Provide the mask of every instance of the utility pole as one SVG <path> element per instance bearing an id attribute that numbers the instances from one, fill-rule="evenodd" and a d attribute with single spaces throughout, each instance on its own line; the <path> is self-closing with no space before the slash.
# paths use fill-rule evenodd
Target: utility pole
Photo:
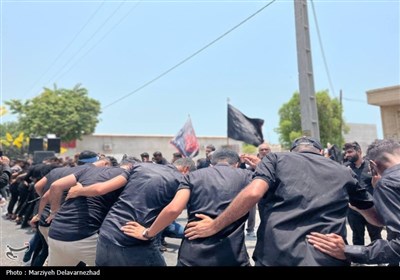
<path id="1" fill-rule="evenodd" d="M 294 0 L 296 34 L 297 50 L 299 81 L 300 100 L 301 112 L 301 126 L 303 135 L 310 136 L 320 140 L 318 116 L 315 92 L 314 86 L 313 73 L 311 51 L 309 29 L 307 9 L 307 0 Z"/>

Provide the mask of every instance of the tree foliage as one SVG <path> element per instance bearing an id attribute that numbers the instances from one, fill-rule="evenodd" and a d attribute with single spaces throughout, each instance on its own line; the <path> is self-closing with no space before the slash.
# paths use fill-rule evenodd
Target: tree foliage
<path id="1" fill-rule="evenodd" d="M 347 129 L 342 116 L 342 107 L 338 99 L 336 98 L 331 99 L 327 90 L 316 93 L 316 97 L 320 134 L 320 140 L 324 147 L 328 143 L 335 144 L 340 147 L 344 144 L 343 131 L 346 131 Z M 292 97 L 287 103 L 283 104 L 279 111 L 279 115 L 280 119 L 279 126 L 275 131 L 279 134 L 280 143 L 285 148 L 289 148 L 293 140 L 298 137 L 302 136 L 301 121 L 301 117 L 300 96 L 298 92 L 295 92 Z"/>
<path id="2" fill-rule="evenodd" d="M 88 97 L 88 93 L 87 89 L 83 88 L 78 84 L 72 89 L 58 89 L 55 85 L 53 90 L 47 88 L 38 96 L 25 102 L 13 99 L 4 103 L 10 107 L 11 112 L 18 115 L 18 119 L 19 127 L 28 135 L 32 137 L 43 137 L 49 134 L 55 134 L 63 141 L 68 141 L 76 139 L 80 139 L 84 135 L 90 134 L 94 132 L 97 124 L 99 122 L 98 117 L 100 113 L 100 102 L 94 99 Z"/>
<path id="3" fill-rule="evenodd" d="M 29 138 L 25 136 L 19 126 L 19 122 L 6 122 L 1 124 L 0 125 L 0 150 L 4 152 L 2 153 L 10 158 L 22 158 L 28 152 L 29 142 Z"/>
<path id="4" fill-rule="evenodd" d="M 254 146 L 250 144 L 244 143 L 242 145 L 242 152 L 246 154 L 256 154 L 257 152 L 257 147 Z"/>

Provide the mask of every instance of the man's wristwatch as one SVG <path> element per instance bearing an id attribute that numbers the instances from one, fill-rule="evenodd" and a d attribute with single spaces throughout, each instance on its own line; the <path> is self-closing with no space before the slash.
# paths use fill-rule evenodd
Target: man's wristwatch
<path id="1" fill-rule="evenodd" d="M 154 237 L 150 237 L 148 233 L 149 229 L 150 228 L 145 228 L 145 229 L 142 234 L 143 237 L 148 240 L 150 240 Z"/>

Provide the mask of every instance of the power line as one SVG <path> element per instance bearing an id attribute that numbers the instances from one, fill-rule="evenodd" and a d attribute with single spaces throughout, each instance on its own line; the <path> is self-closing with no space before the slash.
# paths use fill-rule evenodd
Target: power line
<path id="1" fill-rule="evenodd" d="M 367 103 L 365 100 L 358 99 L 346 98 L 344 97 L 341 99 L 352 102 Z"/>
<path id="2" fill-rule="evenodd" d="M 262 7 L 254 13 L 233 27 L 212 41 L 189 56 L 179 62 L 170 68 L 144 84 L 131 92 L 106 105 L 101 109 L 103 110 L 109 107 L 134 94 L 153 83 L 177 68 L 197 55 L 230 33 L 242 25 L 255 16 L 261 12 L 277 0 L 272 0 L 272 1 Z"/>
<path id="3" fill-rule="evenodd" d="M 323 45 L 319 28 L 318 22 L 314 5 L 313 0 L 310 0 L 311 4 L 313 13 L 314 20 L 315 22 L 318 39 L 321 52 L 324 64 L 324 66 L 328 80 L 330 87 L 334 97 L 336 97 L 335 91 L 333 85 L 331 77 L 325 54 Z"/>
<path id="4" fill-rule="evenodd" d="M 77 38 L 82 32 L 86 27 L 92 20 L 101 8 L 104 5 L 105 1 L 102 1 L 102 2 L 95 11 L 91 15 L 86 22 L 77 33 L 73 38 L 64 48 L 53 61 L 49 66 L 45 72 L 41 75 L 39 79 L 37 79 L 31 87 L 28 92 L 29 94 L 49 71 L 61 57 L 70 47 L 75 41 Z"/>
<path id="5" fill-rule="evenodd" d="M 52 81 L 55 81 L 56 79 L 62 72 L 70 62 L 73 59 L 78 55 L 81 51 L 97 34 L 107 23 L 117 12 L 122 6 L 126 1 L 127 0 L 123 1 L 119 4 L 119 5 L 107 18 L 85 42 L 71 57 L 60 69 L 46 84 L 48 84 Z"/>
<path id="6" fill-rule="evenodd" d="M 91 47 L 77 60 L 65 71 L 60 75 L 59 74 L 58 79 L 60 79 L 66 75 L 68 73 L 85 57 L 96 47 L 112 32 L 129 14 L 143 1 L 141 0 L 137 2 L 136 3 L 123 17 L 121 17 L 119 21 L 114 24 L 100 39 Z"/>

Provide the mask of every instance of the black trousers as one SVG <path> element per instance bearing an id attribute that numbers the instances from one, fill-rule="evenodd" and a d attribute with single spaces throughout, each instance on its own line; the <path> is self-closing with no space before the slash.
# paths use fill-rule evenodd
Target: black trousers
<path id="1" fill-rule="evenodd" d="M 365 245 L 364 239 L 365 235 L 365 228 L 367 229 L 371 242 L 378 239 L 382 239 L 381 232 L 383 227 L 379 227 L 369 224 L 362 215 L 355 211 L 351 209 L 349 209 L 348 216 L 348 222 L 351 228 L 353 233 L 353 237 L 352 239 L 353 245 Z"/>

